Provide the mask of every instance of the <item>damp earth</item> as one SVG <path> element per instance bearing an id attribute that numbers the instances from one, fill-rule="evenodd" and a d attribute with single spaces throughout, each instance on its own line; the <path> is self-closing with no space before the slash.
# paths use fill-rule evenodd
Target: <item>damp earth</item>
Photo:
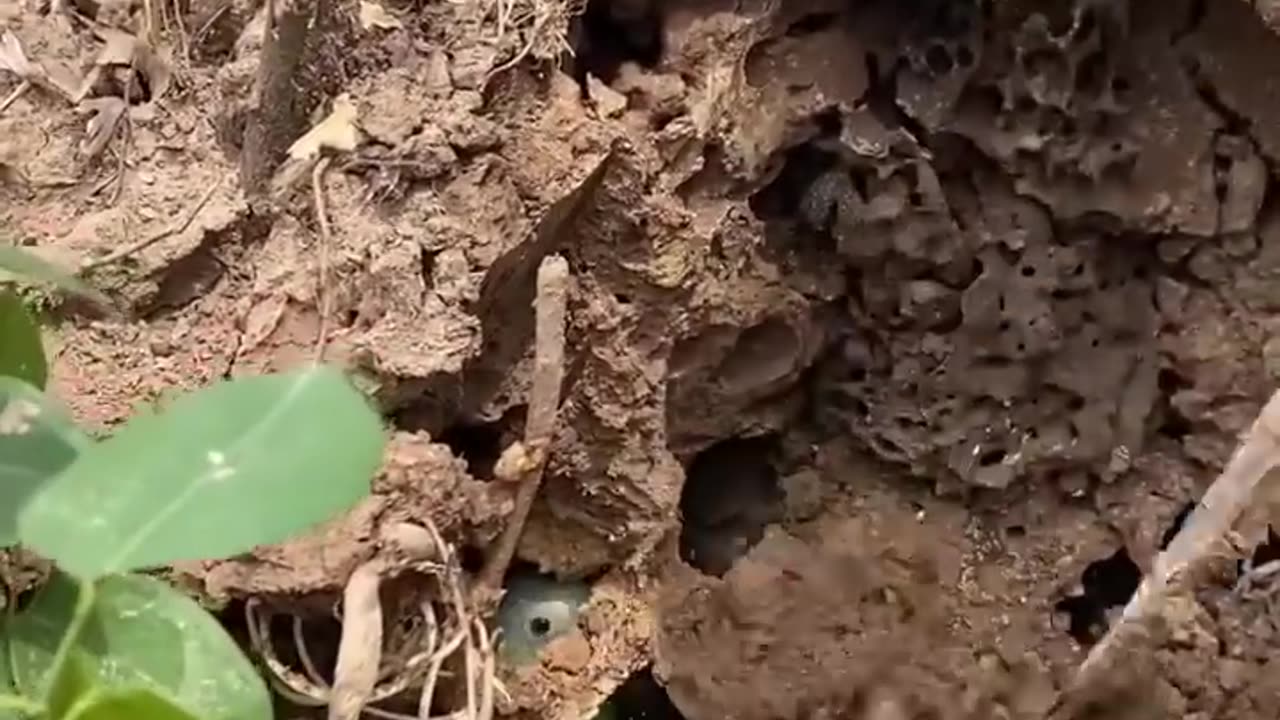
<path id="1" fill-rule="evenodd" d="M 235 558 L 174 568 L 173 577 L 210 605 L 236 609 L 250 599 L 304 619 L 323 665 L 342 586 L 392 524 L 431 518 L 475 572 L 514 508 L 515 488 L 495 468 L 524 428 L 532 370 L 534 274 L 542 258 L 559 253 L 570 266 L 566 379 L 546 471 L 497 623 L 509 631 L 498 714 L 518 718 L 604 718 L 941 720 L 1056 717 L 1073 675 L 1222 466 L 1280 377 L 1280 203 L 1269 191 L 1280 146 L 1280 4 L 1234 0 L 587 0 L 292 0 L 269 22 L 259 0 L 10 0 L 0 3 L 0 25 L 53 80 L 20 93 L 0 114 L 0 235 L 68 268 L 96 261 L 169 228 L 174 230 L 85 274 L 128 312 L 107 318 L 46 296 L 53 389 L 87 427 L 108 433 L 140 405 L 225 378 L 289 369 L 310 361 L 318 338 L 378 404 L 393 432 L 372 497 L 311 535 Z M 1280 588 L 1246 572 L 1280 558 L 1266 497 L 1240 555 L 1169 603 L 1161 630 L 1069 717 L 1270 720 L 1280 705 Z M 321 186 L 330 233 L 321 232 L 308 171 L 299 173 L 289 147 L 338 108 L 349 108 L 359 143 L 328 145 Z M 102 27 L 149 35 L 155 62 L 102 71 L 77 105 L 55 90 L 101 65 Z M 0 98 L 22 82 L 0 62 Z"/>

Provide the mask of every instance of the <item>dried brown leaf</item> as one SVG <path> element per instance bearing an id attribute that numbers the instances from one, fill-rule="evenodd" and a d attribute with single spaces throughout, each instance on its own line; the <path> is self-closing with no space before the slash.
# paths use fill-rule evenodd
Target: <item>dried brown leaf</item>
<path id="1" fill-rule="evenodd" d="M 360 143 L 360 132 L 356 125 L 358 111 L 346 93 L 336 97 L 331 114 L 297 140 L 289 149 L 289 156 L 296 160 L 307 160 L 316 156 L 325 148 L 346 152 L 354 151 Z"/>
<path id="2" fill-rule="evenodd" d="M 88 158 L 92 158 L 101 153 L 114 135 L 126 108 L 124 101 L 117 97 L 104 97 L 87 100 L 82 103 L 83 108 L 93 111 L 94 115 L 89 120 L 86 127 L 86 135 L 80 145 L 81 152 Z"/>
<path id="3" fill-rule="evenodd" d="M 172 80 L 172 71 L 168 61 L 144 39 L 124 32 L 108 28 L 98 30 L 99 37 L 105 42 L 95 63 L 98 68 L 117 66 L 126 66 L 143 75 L 147 82 L 152 101 L 157 100 L 165 94 Z"/>
<path id="4" fill-rule="evenodd" d="M 29 61 L 19 39 L 10 31 L 6 30 L 0 37 L 0 68 L 6 69 L 24 79 L 31 79 L 41 74 L 38 67 Z"/>
<path id="5" fill-rule="evenodd" d="M 403 28 L 403 25 L 399 19 L 389 13 L 384 7 L 377 3 L 363 0 L 359 3 L 359 21 L 361 26 L 365 31 L 374 28 L 387 30 Z"/>
<path id="6" fill-rule="evenodd" d="M 105 42 L 95 62 L 98 66 L 127 65 L 132 65 L 139 42 L 135 36 L 121 31 L 105 28 L 98 31 L 99 36 Z"/>

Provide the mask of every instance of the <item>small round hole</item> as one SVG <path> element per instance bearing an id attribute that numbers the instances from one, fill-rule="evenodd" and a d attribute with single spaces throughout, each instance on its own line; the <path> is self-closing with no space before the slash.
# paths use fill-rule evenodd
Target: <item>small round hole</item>
<path id="1" fill-rule="evenodd" d="M 946 48 L 940 45 L 933 45 L 926 51 L 925 60 L 930 70 L 936 74 L 945 74 L 950 72 L 954 67 L 954 63 Z"/>
<path id="2" fill-rule="evenodd" d="M 529 620 L 529 629 L 532 634 L 537 637 L 544 637 L 551 632 L 551 623 L 546 617 L 535 617 Z"/>

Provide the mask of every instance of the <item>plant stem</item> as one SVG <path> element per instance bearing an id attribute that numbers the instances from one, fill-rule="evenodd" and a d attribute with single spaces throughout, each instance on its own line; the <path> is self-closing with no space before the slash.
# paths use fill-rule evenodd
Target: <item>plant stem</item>
<path id="1" fill-rule="evenodd" d="M 23 715 L 33 717 L 39 716 L 45 713 L 47 709 L 43 704 L 21 696 L 13 695 L 0 694 L 0 710 L 14 711 Z"/>

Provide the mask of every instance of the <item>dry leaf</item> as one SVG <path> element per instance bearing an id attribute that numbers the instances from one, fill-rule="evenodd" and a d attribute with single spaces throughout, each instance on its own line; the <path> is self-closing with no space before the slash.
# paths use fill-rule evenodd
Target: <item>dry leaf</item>
<path id="1" fill-rule="evenodd" d="M 289 149 L 289 156 L 296 160 L 306 160 L 316 156 L 324 148 L 347 152 L 355 150 L 360 143 L 360 132 L 356 125 L 357 111 L 348 95 L 344 93 L 336 98 L 330 115 L 297 140 Z"/>
<path id="2" fill-rule="evenodd" d="M 366 30 L 373 28 L 389 30 L 394 29 L 399 29 L 403 27 L 401 21 L 392 15 L 383 7 L 377 3 L 362 0 L 359 4 L 359 21 L 362 28 Z"/>
<path id="3" fill-rule="evenodd" d="M 117 66 L 128 66 L 145 77 L 153 102 L 161 98 L 169 87 L 172 77 L 172 73 L 168 62 L 153 48 L 145 41 L 127 33 L 107 28 L 98 30 L 99 37 L 105 42 L 95 63 L 98 68 Z"/>
<path id="4" fill-rule="evenodd" d="M 99 37 L 104 41 L 104 45 L 95 62 L 100 66 L 123 65 L 132 65 L 139 43 L 133 35 L 108 28 L 98 30 Z"/>
<path id="5" fill-rule="evenodd" d="M 242 354 L 252 351 L 270 336 L 278 327 L 287 305 L 288 299 L 283 293 L 274 293 L 263 301 L 254 305 L 249 312 L 245 322 L 245 330 L 239 350 Z"/>
<path id="6" fill-rule="evenodd" d="M 172 75 L 169 62 L 153 48 L 140 42 L 136 49 L 134 68 L 145 76 L 150 93 L 150 101 L 154 102 L 160 99 L 167 91 L 171 83 Z"/>
<path id="7" fill-rule="evenodd" d="M 41 74 L 38 67 L 32 64 L 27 57 L 19 39 L 10 31 L 6 30 L 0 37 L 0 68 L 6 69 L 24 79 L 33 79 Z"/>
<path id="8" fill-rule="evenodd" d="M 87 124 L 85 138 L 81 141 L 80 150 L 88 159 L 99 155 L 114 135 L 126 107 L 124 101 L 117 97 L 104 97 L 84 101 L 81 107 L 94 111 L 94 115 Z"/>

